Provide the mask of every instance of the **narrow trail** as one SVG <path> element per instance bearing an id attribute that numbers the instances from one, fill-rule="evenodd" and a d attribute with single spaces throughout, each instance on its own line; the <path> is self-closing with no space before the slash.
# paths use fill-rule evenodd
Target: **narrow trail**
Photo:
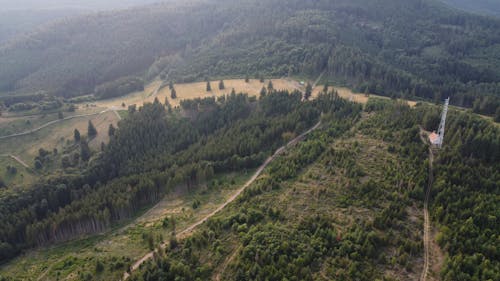
<path id="1" fill-rule="evenodd" d="M 312 86 L 313 90 L 315 88 L 320 81 L 322 77 L 323 77 L 326 72 L 326 70 L 322 72 L 316 80 Z"/>
<path id="2" fill-rule="evenodd" d="M 202 224 L 222 210 L 229 204 L 233 202 L 236 198 L 244 192 L 246 188 L 250 186 L 260 175 L 267 166 L 280 155 L 288 148 L 293 146 L 304 139 L 310 133 L 320 127 L 321 122 L 320 120 L 317 124 L 285 145 L 281 147 L 260 166 L 254 174 L 248 181 L 220 206 L 212 212 L 193 224 L 188 227 L 182 231 L 178 233 L 177 238 L 182 239 L 187 237 L 192 234 L 193 230 Z M 135 262 L 130 268 L 130 272 L 134 272 L 144 263 L 149 260 L 152 259 L 156 250 L 148 253 L 144 256 Z M 125 272 L 123 275 L 122 280 L 127 280 L 130 276 L 129 272 Z M 160 245 L 160 249 L 165 249 L 168 245 L 168 243 L 164 243 Z"/>
<path id="3" fill-rule="evenodd" d="M 8 157 L 14 160 L 20 164 L 24 167 L 29 169 L 30 168 L 29 165 L 24 162 L 20 157 L 10 154 L 1 154 L 0 157 Z"/>
<path id="4" fill-rule="evenodd" d="M 92 116 L 96 115 L 100 115 L 108 112 L 111 109 L 107 109 L 105 110 L 100 112 L 94 113 L 77 115 L 71 116 L 61 119 L 51 121 L 46 123 L 39 127 L 20 133 L 13 134 L 5 136 L 0 136 L 0 140 L 12 138 L 22 136 L 28 135 L 39 131 L 49 126 L 68 120 L 79 118 Z"/>
<path id="5" fill-rule="evenodd" d="M 227 267 L 236 257 L 241 249 L 241 246 L 234 250 L 234 251 L 228 259 L 226 259 L 221 267 L 220 271 L 216 273 L 214 278 L 212 279 L 216 281 L 221 281 L 221 277 L 224 273 L 225 272 Z"/>
<path id="6" fill-rule="evenodd" d="M 430 236 L 431 228 L 429 214 L 429 210 L 428 210 L 431 192 L 432 185 L 434 180 L 433 173 L 433 167 L 434 155 L 431 147 L 429 147 L 429 171 L 428 184 L 426 190 L 424 201 L 424 235 L 423 239 L 424 245 L 424 264 L 421 275 L 419 281 L 426 281 L 428 276 L 430 260 Z M 423 129 L 421 128 L 420 138 L 426 145 L 427 143 L 423 133 Z"/>

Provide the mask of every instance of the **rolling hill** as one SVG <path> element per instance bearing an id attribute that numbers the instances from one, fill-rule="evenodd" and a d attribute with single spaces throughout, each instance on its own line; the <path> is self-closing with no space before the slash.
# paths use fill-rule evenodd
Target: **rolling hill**
<path id="1" fill-rule="evenodd" d="M 500 68 L 500 21 L 450 9 L 436 1 L 385 0 L 294 1 L 273 0 L 269 1 L 242 0 L 237 3 L 226 0 L 209 0 L 160 4 L 81 17 L 50 26 L 0 47 L 0 64 L 5 65 L 0 71 L 0 90 L 6 95 L 30 94 L 39 91 L 67 97 L 91 93 L 100 84 L 130 75 L 143 76 L 147 81 L 159 76 L 179 82 L 199 81 L 209 77 L 263 75 L 279 77 L 288 75 L 313 76 L 325 71 L 328 79 L 365 91 L 387 96 L 412 96 L 425 99 L 440 99 L 445 96 L 452 96 L 452 104 L 471 107 L 479 96 L 499 96 Z M 498 106 L 494 107 L 481 113 L 493 114 Z"/>

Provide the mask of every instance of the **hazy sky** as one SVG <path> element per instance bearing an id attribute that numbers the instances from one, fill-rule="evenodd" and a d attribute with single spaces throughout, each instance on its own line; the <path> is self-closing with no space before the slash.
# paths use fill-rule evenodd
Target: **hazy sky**
<path id="1" fill-rule="evenodd" d="M 65 9 L 69 8 L 74 9 L 87 9 L 98 10 L 114 8 L 122 8 L 137 5 L 160 2 L 164 2 L 161 0 L 0 0 L 0 13 L 2 10 L 23 9 L 59 9 L 63 8 Z"/>

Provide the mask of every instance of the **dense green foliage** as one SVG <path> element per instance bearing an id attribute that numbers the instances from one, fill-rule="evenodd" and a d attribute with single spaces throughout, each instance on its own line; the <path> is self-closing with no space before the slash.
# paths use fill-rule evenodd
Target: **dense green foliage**
<path id="1" fill-rule="evenodd" d="M 309 137 L 290 152 L 273 162 L 265 174 L 254 184 L 225 212 L 210 220 L 196 233 L 165 253 L 161 252 L 138 273 L 131 280 L 210 280 L 223 263 L 233 256 L 233 260 L 226 268 L 220 280 L 315 280 L 322 279 L 345 280 L 394 280 L 385 270 L 392 269 L 411 272 L 422 252 L 420 235 L 414 231 L 421 226 L 404 223 L 408 218 L 407 209 L 415 203 L 413 198 L 422 195 L 421 188 L 425 181 L 425 147 L 420 141 L 415 123 L 409 122 L 395 126 L 391 122 L 393 114 L 411 115 L 409 108 L 395 106 L 359 124 L 360 132 L 377 139 L 385 138 L 399 149 L 394 151 L 398 159 L 377 167 L 376 171 L 363 169 L 355 160 L 363 154 L 359 143 L 351 143 L 346 146 L 331 147 L 331 142 L 346 135 L 358 118 L 358 110 L 350 111 L 348 107 L 341 107 L 333 116 L 324 118 L 323 129 Z M 356 212 L 348 211 L 349 223 L 337 217 L 349 205 Z M 383 151 L 379 156 L 369 160 L 376 162 L 391 158 L 391 153 Z M 319 172 L 303 172 L 311 164 L 316 162 L 309 171 L 319 169 Z M 408 136 L 399 142 L 397 136 Z M 358 215 L 364 212 L 368 217 Z M 371 178 L 368 182 L 361 178 Z"/>
<path id="2" fill-rule="evenodd" d="M 449 255 L 442 273 L 443 280 L 500 280 L 500 249 L 499 244 L 500 226 L 500 130 L 490 123 L 468 114 L 456 113 L 449 117 L 448 134 L 445 138 L 446 148 L 440 152 L 436 166 L 435 184 L 433 192 L 435 199 L 433 203 L 433 215 L 435 219 L 441 226 L 438 242 L 446 251 Z"/>
<path id="3" fill-rule="evenodd" d="M 105 83 L 95 88 L 94 96 L 98 99 L 105 99 L 122 96 L 137 91 L 144 91 L 144 83 L 141 78 L 135 77 L 124 77 L 114 81 Z"/>
<path id="4" fill-rule="evenodd" d="M 260 165 L 271 152 L 286 141 L 282 136 L 286 134 L 298 134 L 316 123 L 324 106 L 316 102 L 301 103 L 300 93 L 274 92 L 258 101 L 242 94 L 233 94 L 217 100 L 210 98 L 194 101 L 198 105 L 186 111 L 191 118 L 182 117 L 181 111 L 169 112 L 159 101 L 131 111 L 126 119 L 121 122 L 101 156 L 92 163 L 82 174 L 51 178 L 16 194 L 3 193 L 0 199 L 1 204 L 0 235 L 2 246 L 12 250 L 5 251 L 10 256 L 18 250 L 26 247 L 66 240 L 79 235 L 105 230 L 113 223 L 129 218 L 142 208 L 159 200 L 162 196 L 176 187 L 190 190 L 220 173 L 254 168 Z M 87 141 L 80 141 L 81 153 L 77 155 L 85 162 L 90 158 Z M 48 152 L 43 151 L 39 160 L 41 164 Z M 71 165 L 70 159 L 66 159 L 67 165 Z"/>
<path id="5" fill-rule="evenodd" d="M 199 3 L 157 5 L 113 13 L 84 17 L 48 28 L 0 48 L 0 85 L 0 90 L 27 93 L 43 90 L 67 97 L 91 93 L 97 85 L 129 75 L 143 75 L 146 81 L 158 77 L 179 82 L 198 80 L 219 76 L 284 76 L 289 75 L 316 76 L 326 70 L 326 79 L 345 84 L 360 90 L 388 96 L 403 96 L 437 100 L 450 95 L 452 104 L 471 107 L 478 96 L 491 96 L 498 99 L 500 78 L 500 20 L 473 15 L 450 9 L 436 0 L 378 0 L 294 1 L 272 0 L 263 2 L 254 0 L 212 0 Z M 67 42 L 71 42 L 72 49 L 65 48 Z M 494 114 L 488 110 L 481 113 Z"/>

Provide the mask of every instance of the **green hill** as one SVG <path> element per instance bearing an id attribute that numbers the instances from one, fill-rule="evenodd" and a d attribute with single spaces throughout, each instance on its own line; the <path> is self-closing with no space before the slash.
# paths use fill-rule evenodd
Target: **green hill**
<path id="1" fill-rule="evenodd" d="M 206 77 L 255 75 L 260 74 L 276 76 L 294 75 L 315 76 L 324 71 L 329 79 L 349 86 L 387 96 L 413 96 L 430 100 L 452 95 L 453 104 L 471 107 L 477 96 L 498 96 L 500 77 L 500 21 L 453 10 L 436 1 L 386 0 L 291 1 L 277 0 L 266 1 L 246 0 L 236 1 L 218 0 L 171 4 L 159 4 L 116 12 L 110 12 L 69 20 L 24 37 L 0 48 L 0 85 L 0 91 L 12 94 L 36 92 L 41 89 L 60 96 L 76 96 L 92 92 L 95 86 L 129 75 L 138 75 L 150 79 L 158 76 L 179 81 L 201 80 Z M 497 106 L 493 107 L 481 113 L 493 114 Z"/>

